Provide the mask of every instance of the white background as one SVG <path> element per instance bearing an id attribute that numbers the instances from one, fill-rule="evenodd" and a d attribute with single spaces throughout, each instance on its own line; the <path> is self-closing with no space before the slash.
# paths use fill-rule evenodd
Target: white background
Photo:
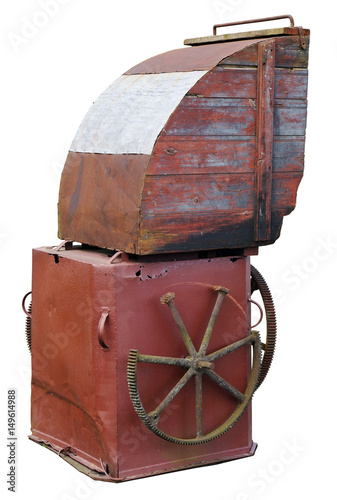
<path id="1" fill-rule="evenodd" d="M 43 0 L 18 0 L 1 4 L 1 186 L 0 254 L 1 272 L 1 306 L 0 481 L 2 498 L 12 495 L 19 499 L 83 499 L 124 498 L 132 494 L 140 500 L 154 495 L 161 499 L 186 496 L 226 500 L 316 498 L 332 498 L 335 494 L 336 419 L 335 414 L 337 347 L 335 286 L 337 257 L 337 236 L 335 216 L 336 192 L 336 41 L 333 2 L 283 0 L 279 2 L 260 0 L 172 0 L 165 2 L 146 0 L 63 0 L 53 15 L 41 16 Z M 182 46 L 184 38 L 210 34 L 214 23 L 292 13 L 296 23 L 312 30 L 309 72 L 309 99 L 305 175 L 298 192 L 297 209 L 285 219 L 280 239 L 273 245 L 262 249 L 253 262 L 266 278 L 275 296 L 278 315 L 278 346 L 270 374 L 253 399 L 253 436 L 259 447 L 254 458 L 119 484 L 92 482 L 54 454 L 30 442 L 27 437 L 30 432 L 30 356 L 25 343 L 24 328 L 25 318 L 21 308 L 21 299 L 31 286 L 31 248 L 57 243 L 57 203 L 60 174 L 70 144 L 84 115 L 91 104 L 108 85 L 130 67 L 153 55 Z M 17 493 L 8 493 L 6 484 L 7 462 L 7 390 L 13 387 L 17 389 Z M 28 21 L 41 25 L 30 33 L 30 38 L 19 39 Z"/>

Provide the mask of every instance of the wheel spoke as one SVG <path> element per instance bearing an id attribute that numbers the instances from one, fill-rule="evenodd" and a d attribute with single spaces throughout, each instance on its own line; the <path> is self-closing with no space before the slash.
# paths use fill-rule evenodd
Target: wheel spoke
<path id="1" fill-rule="evenodd" d="M 186 384 L 190 378 L 194 375 L 194 371 L 191 367 L 185 374 L 172 389 L 169 393 L 164 399 L 157 407 L 155 410 L 150 413 L 149 414 L 150 417 L 158 418 L 161 413 L 169 404 L 179 392 Z"/>
<path id="2" fill-rule="evenodd" d="M 202 373 L 196 373 L 195 378 L 196 400 L 196 421 L 197 433 L 197 437 L 199 437 L 203 435 L 202 423 Z"/>
<path id="3" fill-rule="evenodd" d="M 186 368 L 186 369 L 190 368 L 191 364 L 191 362 L 187 359 L 183 358 L 165 357 L 161 356 L 145 355 L 138 354 L 138 361 L 147 363 L 160 364 L 176 366 L 180 366 Z"/>
<path id="4" fill-rule="evenodd" d="M 206 356 L 205 359 L 208 361 L 213 361 L 229 353 L 234 351 L 239 348 L 251 342 L 255 341 L 255 336 L 252 334 L 234 343 L 220 349 Z"/>
<path id="5" fill-rule="evenodd" d="M 195 348 L 186 328 L 178 311 L 175 305 L 174 301 L 175 293 L 170 292 L 166 294 L 161 298 L 161 303 L 168 305 L 172 315 L 187 349 L 190 356 L 193 356 L 197 354 Z"/>
<path id="6" fill-rule="evenodd" d="M 239 391 L 229 383 L 226 381 L 220 376 L 213 371 L 207 370 L 205 373 L 214 381 L 221 387 L 229 392 L 237 399 L 241 401 L 245 400 L 245 396 Z"/>
<path id="7" fill-rule="evenodd" d="M 219 313 L 222 302 L 224 298 L 229 291 L 223 287 L 213 287 L 218 291 L 218 295 L 206 330 L 202 341 L 200 347 L 198 354 L 201 355 L 205 355 L 208 346 L 213 330 L 217 317 Z"/>

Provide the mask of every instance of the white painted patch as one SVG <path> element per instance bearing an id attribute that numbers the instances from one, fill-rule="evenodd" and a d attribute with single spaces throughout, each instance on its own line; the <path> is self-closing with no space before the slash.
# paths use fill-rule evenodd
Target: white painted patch
<path id="1" fill-rule="evenodd" d="M 193 71 L 191 72 L 182 72 L 136 75 L 123 75 L 118 79 L 100 96 L 89 110 L 81 124 L 70 148 L 71 151 L 80 152 L 114 154 L 151 154 L 156 139 L 170 116 L 181 100 L 191 87 L 204 75 L 207 71 Z"/>

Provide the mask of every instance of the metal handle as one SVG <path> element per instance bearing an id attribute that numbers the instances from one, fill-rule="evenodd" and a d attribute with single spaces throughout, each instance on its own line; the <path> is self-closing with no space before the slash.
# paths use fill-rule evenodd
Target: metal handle
<path id="1" fill-rule="evenodd" d="M 244 21 L 227 23 L 223 24 L 217 24 L 213 26 L 213 35 L 216 35 L 216 32 L 217 28 L 223 27 L 227 27 L 237 25 L 248 24 L 262 22 L 272 21 L 282 19 L 286 19 L 286 18 L 290 20 L 290 27 L 294 27 L 294 20 L 292 16 L 290 15 L 280 15 L 282 16 L 277 16 L 264 18 L 249 20 Z"/>
<path id="2" fill-rule="evenodd" d="M 260 317 L 257 323 L 256 323 L 250 328 L 252 329 L 259 325 L 261 322 L 263 318 L 263 310 L 261 306 L 255 301 L 251 299 L 249 299 L 249 301 L 257 306 L 260 312 Z"/>
<path id="3" fill-rule="evenodd" d="M 32 292 L 31 291 L 27 293 L 26 293 L 24 297 L 23 296 L 22 304 L 22 308 L 27 317 L 31 318 L 31 312 L 29 312 L 29 307 L 28 310 L 26 309 L 25 302 L 27 298 Z"/>
<path id="4" fill-rule="evenodd" d="M 107 319 L 109 315 L 109 308 L 105 307 L 101 307 L 101 316 L 98 325 L 98 338 L 99 342 L 103 349 L 108 350 L 111 348 L 105 343 L 104 338 L 104 327 Z"/>

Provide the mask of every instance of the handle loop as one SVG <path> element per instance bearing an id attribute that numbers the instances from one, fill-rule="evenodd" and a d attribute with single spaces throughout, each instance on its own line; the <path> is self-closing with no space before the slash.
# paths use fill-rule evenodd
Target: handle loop
<path id="1" fill-rule="evenodd" d="M 98 339 L 101 346 L 104 350 L 108 350 L 111 348 L 105 343 L 104 338 L 104 327 L 107 319 L 109 315 L 109 308 L 107 307 L 102 307 L 101 310 L 101 316 L 98 325 Z"/>
<path id="2" fill-rule="evenodd" d="M 290 21 L 290 27 L 294 27 L 294 18 L 290 15 L 281 15 L 279 16 L 269 17 L 250 20 L 235 22 L 221 24 L 217 24 L 213 26 L 213 35 L 216 35 L 216 32 L 217 28 L 223 27 L 227 27 L 237 25 L 256 23 L 261 22 L 265 22 L 277 20 L 282 19 L 289 19 Z"/>
<path id="3" fill-rule="evenodd" d="M 250 328 L 252 329 L 259 325 L 261 322 L 263 318 L 263 310 L 261 306 L 255 301 L 251 299 L 249 299 L 249 301 L 257 306 L 260 312 L 260 317 L 257 323 L 256 323 Z"/>
<path id="4" fill-rule="evenodd" d="M 24 297 L 23 296 L 22 304 L 22 308 L 27 317 L 31 318 L 31 314 L 26 308 L 25 304 L 26 298 L 33 292 L 29 291 L 31 292 L 26 293 Z"/>

